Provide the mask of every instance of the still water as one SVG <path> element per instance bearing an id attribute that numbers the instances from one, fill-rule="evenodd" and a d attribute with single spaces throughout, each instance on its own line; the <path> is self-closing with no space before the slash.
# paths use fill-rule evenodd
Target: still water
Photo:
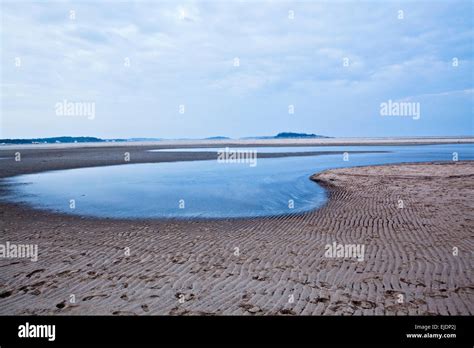
<path id="1" fill-rule="evenodd" d="M 255 151 L 258 153 L 283 153 L 306 152 L 317 152 L 340 151 L 344 148 L 353 148 L 353 150 L 364 151 L 375 151 L 374 146 L 355 146 L 351 147 L 331 146 L 271 146 L 249 147 L 241 147 L 230 146 L 226 147 L 207 147 L 185 148 L 178 148 L 158 149 L 148 150 L 148 152 L 214 152 L 216 153 L 225 151 L 227 149 L 230 151 Z M 378 146 L 379 150 L 383 146 Z"/>
<path id="2" fill-rule="evenodd" d="M 136 164 L 64 170 L 17 176 L 3 180 L 9 185 L 10 193 L 1 199 L 24 203 L 36 208 L 84 216 L 119 218 L 223 218 L 270 216 L 303 212 L 318 208 L 326 202 L 327 195 L 324 189 L 308 178 L 313 174 L 332 168 L 404 162 L 439 161 L 452 161 L 453 153 L 457 153 L 459 160 L 474 160 L 474 144 L 389 146 L 351 146 L 311 147 L 312 151 L 338 151 L 345 152 L 367 150 L 391 152 L 379 153 L 350 154 L 346 162 L 342 154 L 299 157 L 289 157 L 261 159 L 257 157 L 257 166 L 251 166 L 245 163 L 220 163 L 216 160 L 164 163 Z M 282 153 L 281 148 L 276 152 L 273 146 L 269 151 Z M 72 208 L 71 199 L 76 205 Z"/>

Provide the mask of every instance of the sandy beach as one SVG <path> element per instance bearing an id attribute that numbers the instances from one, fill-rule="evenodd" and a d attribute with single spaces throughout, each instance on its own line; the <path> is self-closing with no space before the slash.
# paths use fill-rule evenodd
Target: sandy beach
<path id="1" fill-rule="evenodd" d="M 12 203 L 0 203 L 0 242 L 38 244 L 38 260 L 0 258 L 0 315 L 35 314 L 82 315 L 87 314 L 126 315 L 368 315 L 474 315 L 474 285 L 472 273 L 472 252 L 474 245 L 474 163 L 469 161 L 454 162 L 388 165 L 330 170 L 311 177 L 328 190 L 330 199 L 323 208 L 305 214 L 267 218 L 197 221 L 133 220 L 98 219 L 49 213 Z M 78 149 L 23 149 L 21 162 L 1 160 L 0 178 L 41 171 L 123 163 L 123 147 L 104 148 L 99 151 L 93 147 Z M 133 163 L 205 159 L 215 158 L 215 154 L 177 153 L 148 153 L 137 147 L 136 153 L 129 149 Z M 331 243 L 358 244 L 365 246 L 364 261 L 347 258 L 327 258 L 324 247 Z M 16 150 L 12 148 L 3 150 L 0 157 L 12 156 Z M 279 154 L 264 154 L 269 157 Z"/>

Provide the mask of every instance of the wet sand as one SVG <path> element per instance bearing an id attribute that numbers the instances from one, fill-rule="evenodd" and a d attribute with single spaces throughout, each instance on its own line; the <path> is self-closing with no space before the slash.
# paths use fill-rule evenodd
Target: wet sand
<path id="1" fill-rule="evenodd" d="M 110 146 L 106 144 L 84 144 L 61 144 L 53 145 L 33 145 L 20 145 L 0 147 L 0 179 L 15 175 L 36 173 L 45 171 L 67 169 L 113 165 L 124 165 L 134 163 L 152 163 L 205 160 L 217 160 L 216 149 L 208 152 L 179 152 L 165 151 L 151 152 L 147 150 L 156 149 L 166 149 L 171 147 L 152 145 L 143 146 L 124 144 Z M 313 152 L 267 153 L 258 153 L 258 158 L 268 158 L 323 155 L 328 154 L 338 154 L 342 155 L 345 151 L 323 151 L 318 149 Z M 387 151 L 374 150 L 368 151 L 346 151 L 350 154 L 359 153 L 382 153 Z M 223 147 L 229 146 L 233 149 L 239 149 L 230 144 L 224 144 Z M 20 161 L 15 161 L 15 155 L 20 154 Z M 193 142 L 194 146 L 189 147 L 203 147 Z M 205 146 L 214 147 L 209 142 Z"/>
<path id="2" fill-rule="evenodd" d="M 0 314 L 49 314 L 76 315 L 80 314 L 133 315 L 161 314 L 182 315 L 228 314 L 235 315 L 445 315 L 474 314 L 474 289 L 472 273 L 472 252 L 474 245 L 474 162 L 451 162 L 445 163 L 390 165 L 331 170 L 312 177 L 329 190 L 330 200 L 323 208 L 306 214 L 268 218 L 204 221 L 119 220 L 83 218 L 43 212 L 16 204 L 0 203 L 0 243 L 38 244 L 39 254 L 37 263 L 26 259 L 0 259 Z M 112 148 L 101 152 L 57 149 L 23 153 L 22 163 L 1 163 L 0 177 L 46 170 L 121 163 L 121 150 Z M 351 258 L 327 258 L 324 247 L 334 242 L 344 244 L 360 244 L 365 246 L 364 261 Z M 159 160 L 176 160 L 176 156 L 200 156 L 195 154 L 161 153 Z M 458 255 L 453 255 L 453 247 L 458 248 Z"/>

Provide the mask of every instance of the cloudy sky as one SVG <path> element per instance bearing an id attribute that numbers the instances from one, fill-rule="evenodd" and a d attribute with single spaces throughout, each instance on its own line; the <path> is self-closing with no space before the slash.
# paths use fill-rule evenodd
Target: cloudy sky
<path id="1" fill-rule="evenodd" d="M 1 106 L 0 137 L 41 137 L 66 135 L 110 138 L 127 137 L 198 138 L 221 135 L 235 137 L 275 134 L 284 131 L 306 132 L 334 136 L 473 135 L 473 1 L 463 1 L 334 2 L 280 1 L 142 1 L 138 2 L 54 1 L 32 2 L 1 0 Z M 420 103 L 420 118 L 380 115 L 380 104 L 387 101 Z M 94 106 L 94 117 L 58 114 L 56 105 L 65 101 Z M 291 104 L 295 113 L 288 112 Z"/>

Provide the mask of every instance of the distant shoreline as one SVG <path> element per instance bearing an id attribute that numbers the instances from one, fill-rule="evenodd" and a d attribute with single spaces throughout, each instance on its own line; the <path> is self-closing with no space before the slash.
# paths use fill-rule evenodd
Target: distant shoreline
<path id="1" fill-rule="evenodd" d="M 135 147 L 171 148 L 176 147 L 198 147 L 233 146 L 237 147 L 242 146 L 383 146 L 424 145 L 447 144 L 467 144 L 474 143 L 474 136 L 472 137 L 403 137 L 363 138 L 299 138 L 277 139 L 214 139 L 192 140 L 168 140 L 146 141 L 127 141 L 115 142 L 111 141 L 101 142 L 55 143 L 57 144 L 10 144 L 0 145 L 0 151 L 4 150 L 21 149 L 54 149 L 81 148 L 85 147 L 89 148 L 114 147 L 120 148 Z"/>

